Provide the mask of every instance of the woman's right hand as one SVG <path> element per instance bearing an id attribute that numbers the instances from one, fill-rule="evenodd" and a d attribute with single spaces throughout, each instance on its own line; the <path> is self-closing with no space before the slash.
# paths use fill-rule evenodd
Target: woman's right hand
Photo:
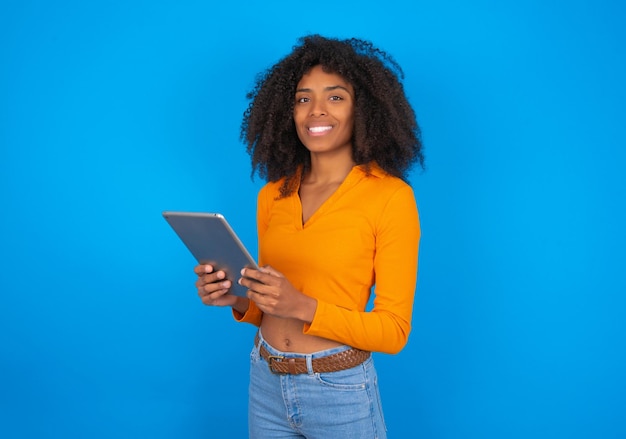
<path id="1" fill-rule="evenodd" d="M 199 296 L 205 305 L 214 306 L 235 306 L 240 298 L 228 293 L 233 281 L 225 279 L 226 275 L 223 270 L 214 271 L 214 267 L 210 265 L 198 265 L 193 269 L 198 277 L 196 284 Z"/>

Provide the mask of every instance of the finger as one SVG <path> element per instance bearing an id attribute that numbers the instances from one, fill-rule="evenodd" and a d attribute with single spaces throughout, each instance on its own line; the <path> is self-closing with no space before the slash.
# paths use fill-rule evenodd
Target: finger
<path id="1" fill-rule="evenodd" d="M 248 294 L 251 292 L 259 296 L 263 296 L 274 295 L 276 294 L 271 285 L 264 283 L 260 281 L 249 278 L 239 278 L 238 283 L 248 289 Z M 272 277 L 271 275 L 267 275 L 268 277 Z"/>
<path id="2" fill-rule="evenodd" d="M 202 275 L 204 274 L 213 272 L 214 269 L 212 265 L 206 264 L 201 264 L 194 267 L 194 272 L 198 275 Z"/>
<path id="3" fill-rule="evenodd" d="M 224 279 L 225 275 L 223 272 L 215 272 L 217 273 L 213 273 L 204 275 L 198 275 L 198 278 L 195 284 L 198 288 L 211 284 L 219 282 L 223 279 Z"/>
<path id="4" fill-rule="evenodd" d="M 197 284 L 199 296 L 204 297 L 215 293 L 219 291 L 228 291 L 232 284 L 231 280 L 227 280 L 219 283 L 216 282 L 198 285 Z"/>
<path id="5" fill-rule="evenodd" d="M 219 299 L 225 295 L 229 291 L 226 289 L 223 289 L 215 291 L 212 293 L 201 297 L 202 302 L 207 305 L 214 305 L 217 301 Z"/>
<path id="6" fill-rule="evenodd" d="M 272 267 L 268 265 L 265 266 L 260 268 L 263 273 L 267 273 L 277 277 L 284 277 L 284 275 Z"/>
<path id="7" fill-rule="evenodd" d="M 249 268 L 245 268 L 240 271 L 242 277 L 245 278 L 256 280 L 262 283 L 266 283 L 266 282 L 272 275 L 268 273 L 265 273 L 259 270 Z"/>
<path id="8" fill-rule="evenodd" d="M 212 283 L 225 279 L 226 275 L 225 272 L 220 270 L 214 273 L 207 274 L 203 276 L 199 277 L 204 280 L 205 283 Z"/>
<path id="9" fill-rule="evenodd" d="M 261 273 L 257 270 L 248 268 L 242 268 L 240 272 L 242 278 L 254 279 L 258 279 L 258 275 Z"/>
<path id="10" fill-rule="evenodd" d="M 217 290 L 222 289 L 228 290 L 231 287 L 232 283 L 230 280 L 225 280 L 225 281 L 217 283 L 213 283 L 205 285 L 204 289 L 210 293 L 211 293 Z"/>
<path id="11" fill-rule="evenodd" d="M 238 283 L 246 287 L 246 288 L 255 290 L 264 293 L 262 287 L 271 285 L 271 281 L 274 276 L 260 272 L 260 271 L 252 269 L 247 269 L 241 271 L 242 277 L 238 279 Z"/>
<path id="12" fill-rule="evenodd" d="M 261 305 L 268 306 L 268 305 L 273 306 L 276 304 L 276 299 L 275 295 L 270 292 L 264 292 L 257 290 L 249 289 L 246 293 L 247 297 L 257 303 L 257 305 Z"/>

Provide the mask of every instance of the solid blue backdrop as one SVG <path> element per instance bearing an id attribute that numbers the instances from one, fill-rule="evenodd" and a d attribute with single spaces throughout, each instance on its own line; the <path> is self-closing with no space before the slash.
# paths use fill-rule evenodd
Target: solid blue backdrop
<path id="1" fill-rule="evenodd" d="M 515 2 L 471 1 L 297 4 L 292 2 L 108 1 L 10 1 L 0 5 L 0 436 L 9 438 L 214 438 L 246 437 L 247 367 L 254 327 L 233 322 L 228 310 L 202 307 L 194 289 L 193 260 L 161 217 L 161 210 L 221 211 L 229 218 L 247 245 L 256 253 L 255 196 L 263 182 L 250 178 L 249 158 L 239 139 L 239 125 L 255 75 L 289 52 L 299 36 L 314 32 L 330 36 L 367 38 L 393 55 L 405 69 L 405 87 L 422 126 L 428 170 L 411 174 L 421 217 L 423 234 L 413 328 L 407 348 L 396 356 L 376 355 L 390 437 L 455 438 L 626 438 L 626 322 L 624 167 L 626 163 L 625 9 L 619 1 Z"/>

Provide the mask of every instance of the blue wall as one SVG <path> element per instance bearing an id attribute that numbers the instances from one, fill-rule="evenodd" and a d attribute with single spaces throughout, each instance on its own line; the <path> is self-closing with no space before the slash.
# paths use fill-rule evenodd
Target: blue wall
<path id="1" fill-rule="evenodd" d="M 203 307 L 195 295 L 192 259 L 159 214 L 165 209 L 223 211 L 255 253 L 256 246 L 254 212 L 259 180 L 250 180 L 249 160 L 238 138 L 240 120 L 255 74 L 286 54 L 299 36 L 311 32 L 368 38 L 394 55 L 406 71 L 405 85 L 423 129 L 428 171 L 411 175 L 424 227 L 413 330 L 408 346 L 398 356 L 376 355 L 390 436 L 441 439 L 474 438 L 626 438 L 626 350 L 625 211 L 626 119 L 625 8 L 617 1 L 524 2 L 466 1 L 364 3 L 350 0 L 330 5 L 284 2 L 118 1 L 7 1 L 0 7 L 0 436 L 10 438 L 197 438 L 246 437 L 247 358 L 255 328 L 234 323 L 227 310 Z"/>

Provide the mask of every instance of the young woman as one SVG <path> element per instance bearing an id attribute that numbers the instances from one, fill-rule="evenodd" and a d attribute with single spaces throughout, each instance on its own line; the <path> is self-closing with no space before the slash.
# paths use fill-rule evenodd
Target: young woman
<path id="1" fill-rule="evenodd" d="M 209 265 L 196 266 L 198 294 L 206 305 L 231 306 L 236 320 L 251 323 L 259 327 L 252 350 L 249 395 L 249 430 L 251 438 L 386 438 L 386 433 L 372 352 L 398 353 L 405 345 L 409 336 L 417 271 L 420 226 L 413 192 L 405 179 L 412 164 L 424 165 L 419 128 L 403 89 L 401 69 L 391 57 L 368 42 L 356 39 L 340 40 L 313 35 L 302 38 L 292 52 L 258 78 L 255 88 L 247 95 L 251 102 L 244 116 L 241 135 L 251 155 L 253 170 L 269 182 L 259 192 L 257 210 L 260 270 L 244 269 L 240 279 L 229 279 Z M 249 288 L 247 299 L 227 294 L 233 280 Z M 373 286 L 375 295 L 372 310 L 366 310 Z"/>

